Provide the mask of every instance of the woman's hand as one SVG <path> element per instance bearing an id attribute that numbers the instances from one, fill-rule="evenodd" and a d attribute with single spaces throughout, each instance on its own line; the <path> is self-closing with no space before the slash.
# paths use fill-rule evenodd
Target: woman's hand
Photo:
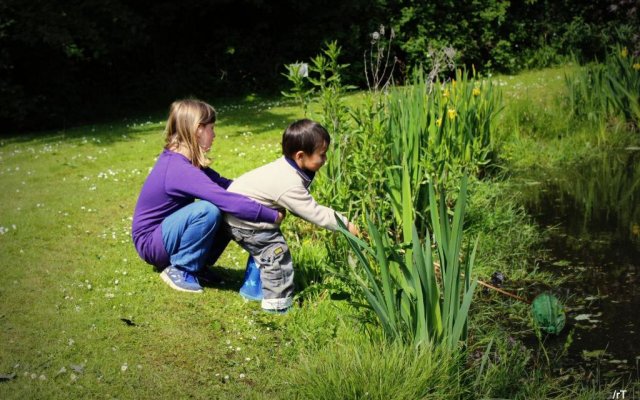
<path id="1" fill-rule="evenodd" d="M 284 219 L 286 216 L 286 210 L 282 209 L 284 210 L 278 210 L 278 216 L 275 222 L 277 224 L 281 224 L 281 223 Z"/>

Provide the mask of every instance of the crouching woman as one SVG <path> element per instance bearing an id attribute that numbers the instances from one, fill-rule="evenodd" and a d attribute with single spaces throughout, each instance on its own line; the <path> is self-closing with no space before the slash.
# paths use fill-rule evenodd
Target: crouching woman
<path id="1" fill-rule="evenodd" d="M 215 263 L 230 240 L 224 230 L 219 228 L 223 222 L 222 213 L 227 213 L 244 220 L 256 222 L 279 222 L 285 217 L 282 213 L 258 203 L 242 195 L 226 191 L 232 181 L 223 177 L 209 166 L 210 162 L 206 155 L 211 148 L 215 134 L 216 111 L 207 103 L 193 99 L 175 101 L 171 106 L 165 130 L 165 146 L 143 185 L 134 212 L 132 227 L 132 238 L 137 251 L 142 259 L 162 271 L 160 277 L 173 289 L 190 292 L 202 292 L 202 287 L 199 280 L 206 277 L 208 270 L 205 265 Z"/>

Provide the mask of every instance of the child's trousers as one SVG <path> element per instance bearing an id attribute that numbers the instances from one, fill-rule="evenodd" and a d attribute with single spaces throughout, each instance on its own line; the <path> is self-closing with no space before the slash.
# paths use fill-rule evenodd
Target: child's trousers
<path id="1" fill-rule="evenodd" d="M 187 272 L 195 273 L 207 263 L 214 263 L 226 247 L 230 239 L 224 229 L 219 229 L 223 222 L 221 213 L 218 207 L 207 201 L 197 201 L 182 208 L 166 218 L 162 223 L 162 236 L 165 248 L 170 258 L 171 265 L 178 266 Z"/>
<path id="2" fill-rule="evenodd" d="M 280 230 L 257 230 L 243 229 L 229 226 L 230 237 L 252 255 L 259 267 L 262 284 L 263 299 L 261 304 L 263 309 L 272 311 L 279 310 L 284 310 L 291 307 L 294 290 L 294 275 L 292 259 L 288 246 Z"/>

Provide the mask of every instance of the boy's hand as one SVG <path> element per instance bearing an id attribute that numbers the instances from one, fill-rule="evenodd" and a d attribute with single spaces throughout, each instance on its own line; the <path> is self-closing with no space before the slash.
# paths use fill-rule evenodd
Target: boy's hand
<path id="1" fill-rule="evenodd" d="M 276 224 L 280 224 L 284 219 L 286 216 L 286 210 L 278 210 L 278 216 L 275 222 Z"/>
<path id="2" fill-rule="evenodd" d="M 360 236 L 360 232 L 357 226 L 356 227 L 353 223 L 349 222 L 348 225 L 348 229 L 351 234 L 355 236 Z"/>

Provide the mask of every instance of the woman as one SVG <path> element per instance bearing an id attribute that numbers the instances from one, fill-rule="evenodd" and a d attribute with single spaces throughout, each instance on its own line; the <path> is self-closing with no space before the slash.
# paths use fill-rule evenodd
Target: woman
<path id="1" fill-rule="evenodd" d="M 201 292 L 202 288 L 197 277 L 203 274 L 205 264 L 215 262 L 230 241 L 220 226 L 223 222 L 221 212 L 227 213 L 241 219 L 256 222 L 280 223 L 285 215 L 245 197 L 226 190 L 232 181 L 223 177 L 208 166 L 211 162 L 206 156 L 215 137 L 214 128 L 216 113 L 213 107 L 199 100 L 189 99 L 174 102 L 171 107 L 165 130 L 165 146 L 141 189 L 133 217 L 132 236 L 137 251 L 142 259 L 162 270 L 161 278 L 174 289 L 189 292 Z"/>

